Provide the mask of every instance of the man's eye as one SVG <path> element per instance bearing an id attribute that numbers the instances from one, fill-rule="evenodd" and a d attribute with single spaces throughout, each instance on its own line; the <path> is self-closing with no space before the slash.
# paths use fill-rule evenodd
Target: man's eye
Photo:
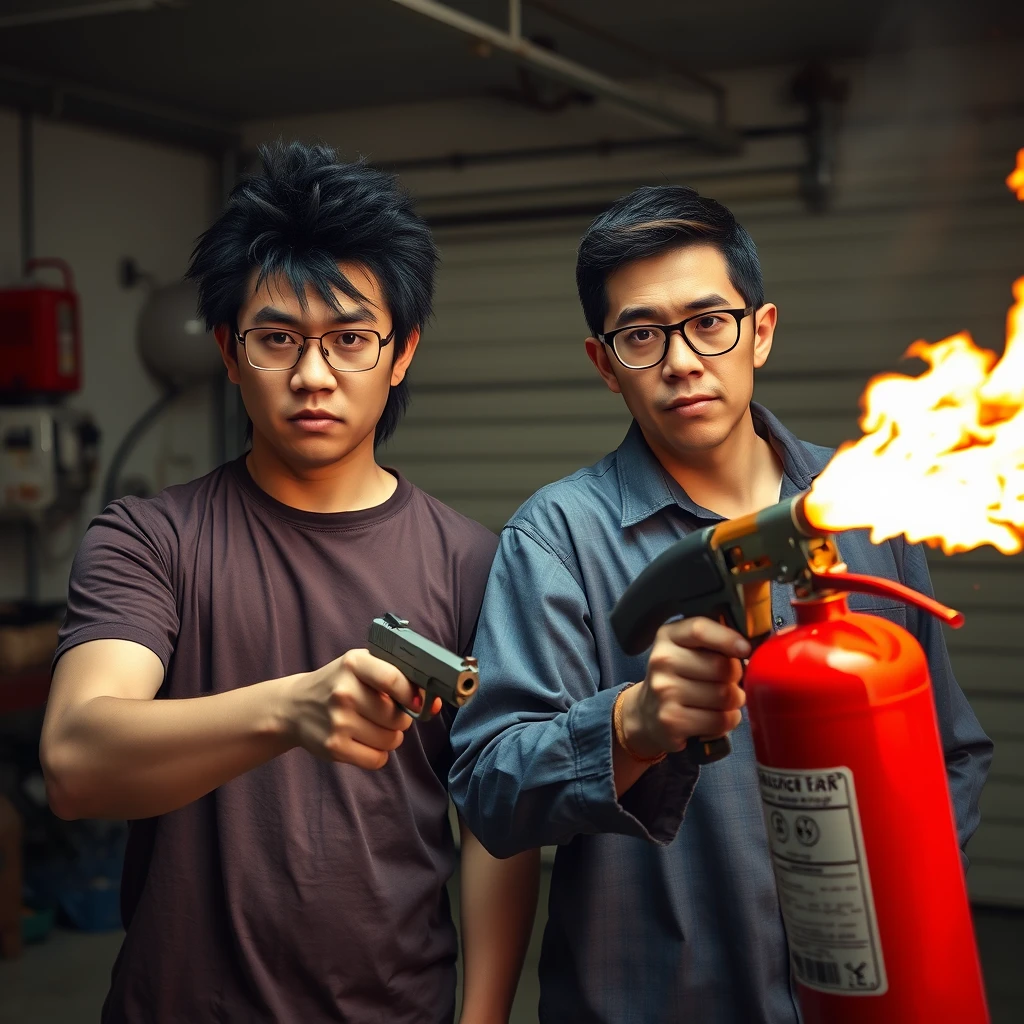
<path id="1" fill-rule="evenodd" d="M 638 328 L 627 333 L 626 340 L 632 344 L 643 344 L 658 340 L 660 333 L 650 328 Z"/>
<path id="2" fill-rule="evenodd" d="M 357 332 L 343 332 L 339 337 L 341 344 L 347 347 L 352 347 L 361 345 L 367 343 L 367 336 Z"/>
<path id="3" fill-rule="evenodd" d="M 724 318 L 712 314 L 708 314 L 695 321 L 696 328 L 702 331 L 709 331 L 714 330 L 722 326 L 725 322 Z"/>
<path id="4" fill-rule="evenodd" d="M 289 334 L 281 332 L 271 332 L 265 336 L 263 340 L 273 345 L 286 346 L 293 343 L 293 338 Z"/>

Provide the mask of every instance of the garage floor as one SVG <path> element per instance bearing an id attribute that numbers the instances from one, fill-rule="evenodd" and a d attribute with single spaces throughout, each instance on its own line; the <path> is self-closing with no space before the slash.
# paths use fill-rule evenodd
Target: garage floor
<path id="1" fill-rule="evenodd" d="M 57 931 L 42 945 L 28 947 L 22 960 L 0 963 L 0 1024 L 87 1024 L 98 1020 L 99 1008 L 105 995 L 109 970 L 120 943 L 120 934 L 87 935 L 68 931 Z M 1018 1024 L 1024 1017 L 1024 911 L 976 910 L 977 933 L 988 988 L 993 1024 Z M 544 918 L 540 911 L 510 1024 L 529 1024 L 536 1021 L 537 993 L 536 970 Z M 546 907 L 548 871 L 542 877 L 541 907 Z"/>

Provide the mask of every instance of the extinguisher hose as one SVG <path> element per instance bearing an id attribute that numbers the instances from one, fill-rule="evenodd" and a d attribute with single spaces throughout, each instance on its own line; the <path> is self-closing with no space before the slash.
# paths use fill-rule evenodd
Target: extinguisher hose
<path id="1" fill-rule="evenodd" d="M 166 409 L 181 394 L 181 387 L 168 387 L 138 418 L 128 430 L 115 451 L 104 479 L 102 495 L 102 507 L 104 508 L 121 495 L 119 491 L 118 484 L 125 463 L 141 437 Z"/>

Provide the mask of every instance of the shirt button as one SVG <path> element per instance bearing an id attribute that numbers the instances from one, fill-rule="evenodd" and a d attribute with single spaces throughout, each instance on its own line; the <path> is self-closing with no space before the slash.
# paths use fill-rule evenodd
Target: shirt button
<path id="1" fill-rule="evenodd" d="M 784 619 L 780 616 L 775 616 L 774 623 L 776 628 L 781 628 L 784 624 Z"/>

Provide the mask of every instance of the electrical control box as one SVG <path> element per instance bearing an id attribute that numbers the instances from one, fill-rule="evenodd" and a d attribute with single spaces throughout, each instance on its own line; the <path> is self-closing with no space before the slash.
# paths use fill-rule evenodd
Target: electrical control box
<path id="1" fill-rule="evenodd" d="M 62 406 L 0 406 L 0 521 L 42 521 L 47 514 L 59 514 L 73 511 L 92 484 L 96 468 L 99 432 L 88 414 Z"/>

